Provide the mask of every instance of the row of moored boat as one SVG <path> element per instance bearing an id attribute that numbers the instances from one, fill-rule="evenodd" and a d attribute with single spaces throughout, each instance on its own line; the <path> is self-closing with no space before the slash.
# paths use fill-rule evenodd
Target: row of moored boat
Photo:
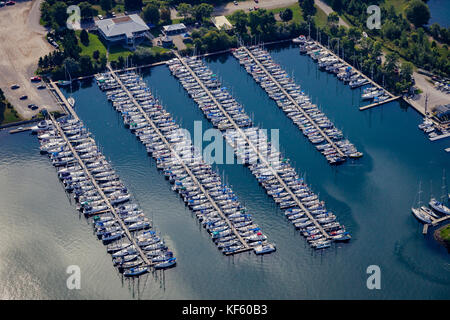
<path id="1" fill-rule="evenodd" d="M 117 80 L 110 74 L 104 74 L 97 77 L 98 84 L 105 92 L 116 110 L 121 113 L 125 124 L 146 147 L 147 151 L 157 162 L 157 167 L 173 185 L 172 190 L 178 192 L 185 203 L 194 213 L 222 253 L 229 254 L 252 250 L 257 254 L 269 253 L 275 251 L 275 246 L 267 241 L 267 237 L 263 234 L 246 209 L 239 201 L 233 190 L 222 182 L 219 174 L 213 170 L 210 164 L 205 163 L 200 154 L 193 146 L 190 139 L 184 134 L 184 130 L 177 125 L 171 115 L 160 104 L 143 81 L 137 74 L 129 72 L 118 74 L 120 81 L 127 89 L 123 90 Z M 103 86 L 107 83 L 108 87 Z"/>
<path id="2" fill-rule="evenodd" d="M 319 200 L 317 195 L 313 193 L 290 165 L 288 160 L 268 142 L 263 130 L 260 130 L 256 127 L 241 126 L 234 122 L 235 109 L 232 107 L 238 104 L 227 90 L 217 79 L 217 78 L 201 61 L 192 56 L 191 58 L 173 59 L 168 62 L 170 70 L 180 81 L 189 94 L 196 102 L 205 115 L 209 119 L 218 127 L 217 123 L 226 124 L 227 130 L 223 130 L 223 134 L 228 143 L 232 146 L 237 157 L 241 160 L 243 164 L 247 165 L 266 191 L 285 212 L 286 217 L 300 230 L 313 248 L 325 248 L 331 246 L 331 240 L 342 241 L 350 240 L 350 236 L 344 227 L 337 222 L 335 215 L 327 210 L 323 201 Z M 202 86 L 201 82 L 209 83 L 209 86 Z M 214 78 L 214 87 L 210 84 Z M 239 110 L 244 110 L 240 105 Z"/>
<path id="3" fill-rule="evenodd" d="M 310 99 L 286 72 L 277 64 L 272 59 L 269 53 L 265 50 L 259 47 L 246 48 L 242 47 L 233 51 L 233 54 L 251 75 L 294 123 L 301 129 L 303 133 L 316 147 L 326 158 L 330 164 L 337 164 L 345 162 L 347 158 L 358 158 L 363 155 L 354 145 L 344 138 L 342 131 L 338 129 L 316 105 L 312 104 Z"/>
<path id="4" fill-rule="evenodd" d="M 53 165 L 57 168 L 58 176 L 62 182 L 66 191 L 72 193 L 80 212 L 91 221 L 96 235 L 107 247 L 107 252 L 112 255 L 114 265 L 127 277 L 138 276 L 149 271 L 149 263 L 157 269 L 164 269 L 175 265 L 175 259 L 161 238 L 153 231 L 151 223 L 140 208 L 132 202 L 130 194 L 111 165 L 100 151 L 90 133 L 79 119 L 58 119 L 58 125 L 61 131 L 48 120 L 46 128 L 41 122 L 41 130 L 37 130 L 41 153 L 49 156 Z M 131 239 L 127 237 L 131 234 Z"/>

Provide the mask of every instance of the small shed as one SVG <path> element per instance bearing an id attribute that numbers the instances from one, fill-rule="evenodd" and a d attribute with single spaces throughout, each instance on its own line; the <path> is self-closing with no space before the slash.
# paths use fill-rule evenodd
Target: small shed
<path id="1" fill-rule="evenodd" d="M 163 32 L 166 36 L 179 34 L 184 33 L 188 30 L 187 29 L 186 26 L 182 23 L 178 23 L 180 24 L 176 24 L 163 26 Z"/>
<path id="2" fill-rule="evenodd" d="M 230 30 L 234 27 L 233 26 L 225 16 L 217 16 L 211 18 L 212 23 L 214 24 L 216 28 L 220 30 L 221 29 Z"/>

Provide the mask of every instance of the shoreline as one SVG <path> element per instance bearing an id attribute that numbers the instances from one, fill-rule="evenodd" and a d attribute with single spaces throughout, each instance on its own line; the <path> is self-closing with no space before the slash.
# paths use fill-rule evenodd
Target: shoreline
<path id="1" fill-rule="evenodd" d="M 433 232 L 433 238 L 440 244 L 446 248 L 448 253 L 450 254 L 450 240 L 445 240 L 441 237 L 440 232 L 445 228 L 449 227 L 450 225 L 450 223 L 447 224 L 442 226 Z"/>

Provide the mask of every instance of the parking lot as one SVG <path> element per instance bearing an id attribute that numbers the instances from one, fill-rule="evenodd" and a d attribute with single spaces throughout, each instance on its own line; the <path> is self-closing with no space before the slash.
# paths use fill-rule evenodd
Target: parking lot
<path id="1" fill-rule="evenodd" d="M 39 7 L 42 0 L 36 0 L 34 1 L 25 1 L 9 6 L 0 7 L 0 87 L 4 92 L 7 98 L 14 106 L 18 112 L 23 118 L 28 119 L 39 112 L 40 108 L 45 108 L 51 111 L 60 109 L 46 89 L 37 89 L 42 83 L 37 81 L 33 82 L 30 80 L 34 75 L 39 57 L 49 53 L 54 49 L 45 39 L 46 30 L 38 24 L 40 15 Z M 38 105 L 38 109 L 33 110 L 27 106 L 30 104 Z M 15 83 L 20 87 L 16 89 L 10 89 Z M 19 99 L 23 96 L 27 96 L 27 99 Z"/>

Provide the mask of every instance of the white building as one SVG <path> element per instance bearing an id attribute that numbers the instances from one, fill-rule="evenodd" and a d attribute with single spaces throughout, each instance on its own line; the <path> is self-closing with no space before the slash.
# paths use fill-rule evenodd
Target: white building
<path id="1" fill-rule="evenodd" d="M 124 41 L 128 45 L 133 45 L 136 39 L 144 37 L 150 28 L 147 25 L 137 14 L 133 14 L 128 16 L 124 16 L 108 19 L 94 21 L 100 33 L 104 39 L 111 42 L 115 42 Z"/>

